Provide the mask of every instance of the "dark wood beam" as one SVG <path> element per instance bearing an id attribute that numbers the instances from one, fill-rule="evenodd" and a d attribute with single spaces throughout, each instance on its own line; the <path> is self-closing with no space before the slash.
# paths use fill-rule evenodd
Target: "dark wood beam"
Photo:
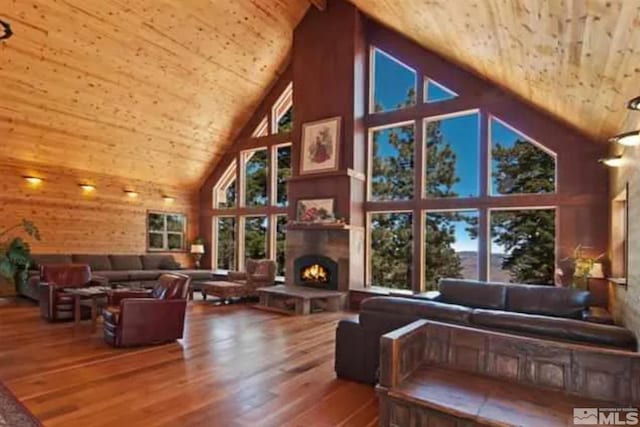
<path id="1" fill-rule="evenodd" d="M 321 11 L 325 11 L 327 7 L 327 0 L 309 0 L 311 4 L 317 8 Z"/>

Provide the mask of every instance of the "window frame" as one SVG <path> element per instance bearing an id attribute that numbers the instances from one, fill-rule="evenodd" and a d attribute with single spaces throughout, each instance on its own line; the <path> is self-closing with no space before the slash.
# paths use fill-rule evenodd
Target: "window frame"
<path id="1" fill-rule="evenodd" d="M 446 213 L 469 212 L 475 212 L 478 220 L 477 231 L 477 257 L 478 259 L 476 275 L 477 278 L 472 280 L 480 280 L 481 270 L 480 262 L 481 242 L 480 223 L 481 209 L 476 207 L 477 208 L 466 207 L 468 208 L 450 209 L 422 209 L 420 215 L 421 224 L 420 229 L 420 244 L 422 247 L 422 259 L 420 271 L 420 288 L 423 292 L 426 288 L 427 259 L 426 256 L 426 240 L 427 232 L 426 221 L 428 213 Z"/>
<path id="2" fill-rule="evenodd" d="M 556 210 L 555 258 L 558 263 L 559 216 L 558 196 L 561 186 L 558 177 L 558 155 L 548 147 L 496 116 L 491 106 L 481 100 L 476 100 L 473 93 L 466 94 L 463 87 L 442 75 L 440 79 L 431 79 L 427 63 L 423 59 L 415 60 L 410 58 L 408 63 L 393 56 L 390 52 L 377 46 L 387 46 L 385 42 L 377 43 L 378 36 L 369 40 L 367 86 L 367 95 L 365 117 L 367 136 L 365 151 L 366 182 L 364 207 L 365 225 L 365 286 L 371 287 L 371 214 L 411 212 L 413 219 L 413 292 L 423 292 L 425 284 L 426 251 L 424 247 L 426 230 L 425 217 L 426 212 L 464 211 L 476 211 L 478 220 L 478 279 L 488 281 L 490 276 L 489 266 L 491 249 L 490 220 L 490 210 L 523 210 L 535 208 Z M 474 113 L 478 113 L 478 193 L 476 197 L 432 198 L 426 196 L 426 126 L 430 121 Z M 493 117 L 503 124 L 553 156 L 555 160 L 555 193 L 545 193 L 498 195 L 492 194 L 491 121 Z M 373 142 L 373 131 L 405 125 L 412 123 L 415 130 L 414 153 L 414 183 L 413 198 L 408 200 L 372 200 Z M 405 109 L 375 112 L 375 49 L 416 73 L 416 105 Z M 432 103 L 427 100 L 426 86 L 429 80 L 456 94 L 456 98 Z"/>
<path id="3" fill-rule="evenodd" d="M 237 169 L 237 159 L 234 159 L 230 164 L 225 171 L 221 176 L 213 187 L 213 193 L 212 204 L 213 209 L 233 209 L 239 206 L 239 187 Z M 220 201 L 219 199 L 220 191 L 224 188 L 225 193 L 226 191 L 235 179 L 236 191 L 236 197 L 235 206 L 229 207 L 219 207 L 218 205 Z"/>
<path id="4" fill-rule="evenodd" d="M 187 246 L 188 216 L 184 212 L 148 210 L 146 214 L 146 230 L 147 252 L 153 253 L 164 252 L 172 252 L 179 253 L 187 251 Z M 182 232 L 170 231 L 168 230 L 167 219 L 168 216 L 178 216 L 182 218 Z M 150 222 L 149 218 L 151 214 L 156 215 L 161 215 L 163 218 L 163 231 L 150 230 Z M 182 239 L 182 244 L 181 248 L 173 249 L 169 249 L 168 240 L 168 236 L 171 235 L 181 235 Z M 150 233 L 157 234 L 161 234 L 163 239 L 163 248 L 152 248 L 150 244 Z"/>
<path id="5" fill-rule="evenodd" d="M 293 144 L 289 142 L 288 143 L 276 144 L 271 147 L 270 154 L 270 168 L 272 172 L 270 177 L 271 181 L 271 185 L 269 197 L 270 204 L 268 205 L 283 208 L 287 208 L 289 205 L 288 190 L 287 193 L 287 203 L 283 206 L 278 206 L 278 174 L 279 170 L 278 163 L 278 151 L 280 148 L 289 147 L 291 148 L 290 161 L 290 168 L 293 173 Z"/>
<path id="6" fill-rule="evenodd" d="M 373 44 L 370 44 L 369 51 L 369 67 L 368 71 L 369 85 L 368 90 L 369 96 L 367 108 L 367 114 L 372 115 L 389 113 L 408 109 L 420 104 L 422 102 L 418 98 L 419 75 L 417 69 L 395 57 L 383 49 L 378 47 Z M 375 74 L 375 52 L 376 50 L 389 59 L 413 72 L 415 77 L 414 82 L 414 90 L 416 94 L 416 101 L 414 105 L 403 109 L 393 108 L 393 109 L 377 112 L 375 110 L 375 81 L 376 83 Z"/>
<path id="7" fill-rule="evenodd" d="M 212 241 L 212 261 L 213 270 L 217 273 L 227 273 L 230 271 L 234 271 L 238 270 L 238 246 L 237 242 L 238 238 L 238 218 L 234 215 L 217 215 L 212 217 L 212 228 L 213 232 Z M 220 219 L 224 219 L 229 218 L 234 220 L 234 228 L 236 240 L 234 243 L 234 264 L 231 270 L 220 268 L 218 263 L 219 247 L 219 225 Z"/>
<path id="8" fill-rule="evenodd" d="M 482 128 L 481 123 L 482 119 L 482 115 L 479 108 L 463 110 L 460 111 L 433 116 L 424 117 L 422 120 L 422 139 L 420 148 L 422 156 L 421 173 L 422 177 L 421 181 L 420 196 L 420 200 L 431 199 L 441 200 L 446 199 L 468 199 L 478 197 L 482 194 L 482 180 L 481 176 L 482 160 L 482 135 L 481 137 Z M 477 188 L 477 195 L 472 197 L 462 197 L 440 198 L 427 195 L 427 185 L 426 178 L 428 155 L 426 147 L 427 141 L 427 133 L 426 131 L 428 123 L 438 121 L 470 115 L 476 114 L 478 123 L 477 158 L 478 158 L 476 182 Z"/>
<path id="9" fill-rule="evenodd" d="M 486 246 L 487 256 L 486 261 L 487 281 L 491 281 L 491 265 L 492 247 L 493 239 L 491 231 L 491 227 L 492 213 L 496 211 L 519 211 L 542 210 L 554 210 L 554 261 L 557 266 L 557 255 L 559 252 L 558 236 L 559 224 L 559 210 L 558 206 L 535 206 L 537 205 L 529 206 L 525 205 L 523 206 L 517 205 L 519 206 L 507 207 L 488 207 L 487 210 L 486 230 L 487 238 Z"/>
<path id="10" fill-rule="evenodd" d="M 366 163 L 367 167 L 366 194 L 366 199 L 368 202 L 383 203 L 389 203 L 406 202 L 416 200 L 415 182 L 415 165 L 417 164 L 418 154 L 418 144 L 416 144 L 417 134 L 417 125 L 416 120 L 406 120 L 408 121 L 397 122 L 368 128 L 367 141 L 367 159 Z M 374 164 L 373 159 L 373 152 L 374 144 L 373 142 L 374 132 L 399 127 L 413 125 L 414 129 L 413 156 L 414 187 L 413 196 L 409 199 L 399 200 L 372 200 L 373 176 L 373 168 Z"/>
<path id="11" fill-rule="evenodd" d="M 293 82 L 290 82 L 286 87 L 280 96 L 273 105 L 271 111 L 270 134 L 278 134 L 279 132 L 278 125 L 280 120 L 293 106 Z"/>
<path id="12" fill-rule="evenodd" d="M 520 131 L 495 115 L 489 113 L 487 116 L 487 160 L 488 164 L 487 183 L 487 195 L 491 197 L 500 198 L 507 196 L 536 196 L 554 194 L 559 194 L 558 167 L 558 157 L 557 153 L 546 147 L 535 139 Z M 554 159 L 554 191 L 543 193 L 518 193 L 504 194 L 494 193 L 493 188 L 493 155 L 492 151 L 493 145 L 493 128 L 492 124 L 494 120 L 498 122 L 503 126 L 527 140 L 527 142 L 542 150 Z"/>
<path id="13" fill-rule="evenodd" d="M 365 240 L 366 244 L 365 253 L 365 286 L 370 287 L 374 286 L 378 288 L 390 289 L 394 292 L 402 293 L 408 290 L 403 289 L 391 288 L 385 288 L 378 285 L 373 285 L 372 280 L 372 251 L 371 247 L 372 243 L 372 215 L 379 214 L 408 214 L 412 215 L 412 220 L 411 224 L 412 230 L 412 264 L 415 265 L 416 248 L 415 237 L 415 231 L 416 227 L 415 218 L 415 212 L 410 209 L 401 209 L 397 210 L 374 210 L 365 212 L 365 218 L 366 222 L 365 227 Z M 414 276 L 410 285 L 410 290 L 416 288 L 415 277 L 415 268 L 414 271 Z"/>

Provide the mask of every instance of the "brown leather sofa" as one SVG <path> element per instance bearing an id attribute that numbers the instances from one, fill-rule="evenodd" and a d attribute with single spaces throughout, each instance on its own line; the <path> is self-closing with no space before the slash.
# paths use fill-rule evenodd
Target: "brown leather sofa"
<path id="1" fill-rule="evenodd" d="M 131 346 L 169 342 L 183 337 L 184 324 L 190 278 L 182 273 L 161 274 L 156 285 L 151 292 L 115 292 L 109 296 L 109 306 L 103 310 L 104 328 L 104 341 L 116 347 Z"/>
<path id="2" fill-rule="evenodd" d="M 33 263 L 30 269 L 29 278 L 26 283 L 18 285 L 18 294 L 37 301 L 39 298 L 38 285 L 40 281 L 39 270 L 42 265 L 55 264 L 86 264 L 90 266 L 94 276 L 102 278 L 108 283 L 113 282 L 123 283 L 130 282 L 139 282 L 150 287 L 156 283 L 161 274 L 175 272 L 187 275 L 193 280 L 213 280 L 213 272 L 209 270 L 198 270 L 182 269 L 179 263 L 169 254 L 124 255 L 36 254 L 32 255 Z"/>
<path id="3" fill-rule="evenodd" d="M 590 292 L 564 288 L 529 285 L 503 284 L 453 279 L 443 279 L 439 284 L 440 292 L 430 293 L 419 298 L 377 297 L 366 299 L 361 305 L 358 320 L 347 319 L 339 322 L 336 332 L 336 353 L 335 368 L 339 377 L 374 384 L 377 380 L 377 372 L 379 356 L 379 340 L 382 335 L 420 319 L 425 319 L 524 336 L 637 351 L 637 343 L 633 333 L 622 327 L 580 320 L 588 315 Z"/>
<path id="4" fill-rule="evenodd" d="M 51 321 L 72 319 L 74 316 L 74 297 L 64 291 L 65 288 L 82 287 L 103 284 L 99 281 L 94 280 L 90 267 L 84 264 L 50 264 L 41 267 L 41 272 L 38 278 L 39 304 L 42 317 Z M 83 316 L 88 316 L 88 311 Z"/>

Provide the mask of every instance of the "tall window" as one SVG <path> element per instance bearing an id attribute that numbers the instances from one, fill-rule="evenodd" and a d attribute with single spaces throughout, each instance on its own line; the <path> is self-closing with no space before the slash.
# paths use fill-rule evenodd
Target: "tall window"
<path id="1" fill-rule="evenodd" d="M 268 186 L 268 149 L 260 149 L 252 151 L 243 152 L 244 174 L 244 186 L 245 206 L 252 207 L 266 206 L 268 202 L 268 194 L 267 190 Z"/>
<path id="2" fill-rule="evenodd" d="M 555 209 L 518 209 L 516 210 L 493 210 L 490 215 L 491 239 L 490 277 L 492 281 L 541 284 L 546 284 L 550 285 L 554 283 L 555 257 Z"/>
<path id="3" fill-rule="evenodd" d="M 478 211 L 446 211 L 442 212 L 426 212 L 425 217 L 425 289 L 437 289 L 437 283 L 442 278 L 453 278 L 478 279 Z"/>
<path id="4" fill-rule="evenodd" d="M 479 192 L 479 116 L 477 112 L 453 115 L 448 117 L 425 119 L 425 155 L 426 159 L 425 178 L 426 197 L 477 197 Z"/>
<path id="5" fill-rule="evenodd" d="M 244 270 L 247 259 L 274 259 L 277 263 L 277 275 L 283 275 L 285 266 L 285 250 L 288 200 L 287 191 L 287 180 L 291 176 L 292 160 L 292 152 L 291 143 L 276 143 L 265 140 L 264 145 L 259 147 L 240 152 L 219 180 L 214 187 L 214 225 L 212 238 L 216 246 L 213 252 L 217 255 L 212 261 L 216 268 L 224 270 L 233 269 Z M 277 133 L 290 132 L 293 121 L 293 89 L 290 83 L 275 103 L 253 131 L 252 137 L 257 138 Z"/>
<path id="6" fill-rule="evenodd" d="M 408 200 L 413 198 L 414 190 L 414 178 L 413 173 L 415 128 L 413 123 L 372 130 L 371 135 L 372 144 L 371 153 L 371 200 L 380 201 Z"/>
<path id="7" fill-rule="evenodd" d="M 405 212 L 394 212 L 392 213 L 371 213 L 369 222 L 371 255 L 369 264 L 371 281 L 374 286 L 402 289 L 412 289 L 413 255 L 413 241 L 412 214 Z"/>
<path id="8" fill-rule="evenodd" d="M 555 193 L 555 156 L 550 152 L 498 119 L 492 117 L 491 122 L 492 186 L 493 195 L 543 193 Z"/>
<path id="9" fill-rule="evenodd" d="M 289 143 L 288 145 L 276 147 L 276 186 L 275 184 L 276 193 L 275 198 L 277 206 L 286 207 L 288 203 L 287 192 L 287 180 L 291 175 L 291 146 Z"/>
<path id="10" fill-rule="evenodd" d="M 416 72 L 406 65 L 381 50 L 374 48 L 372 51 L 371 61 L 373 74 L 371 91 L 373 96 L 371 100 L 370 109 L 371 112 L 382 112 L 406 108 L 416 104 Z"/>
<path id="11" fill-rule="evenodd" d="M 266 216 L 248 216 L 244 218 L 244 255 L 245 261 L 248 259 L 263 259 L 267 257 L 267 230 L 268 224 Z"/>
<path id="12" fill-rule="evenodd" d="M 478 109 L 459 111 L 436 116 L 423 116 L 421 112 L 430 110 L 429 104 L 467 96 L 470 101 L 473 95 L 458 94 L 441 83 L 428 78 L 423 78 L 422 96 L 416 100 L 416 76 L 431 75 L 422 63 L 405 64 L 377 48 L 372 48 L 370 55 L 370 114 L 375 115 L 376 126 L 369 128 L 367 222 L 369 236 L 367 249 L 368 283 L 377 286 L 417 290 L 434 289 L 443 277 L 547 284 L 552 282 L 555 263 L 555 206 L 549 206 L 549 198 L 530 196 L 556 192 L 555 154 L 502 121 Z M 536 208 L 518 205 L 521 199 L 530 204 L 534 199 Z M 401 114 L 385 114 L 397 109 L 407 109 Z M 420 283 L 412 283 L 412 278 L 421 277 Z M 415 104 L 424 104 L 419 108 L 408 109 Z M 420 237 L 414 245 L 413 234 Z M 519 194 L 530 194 L 525 200 Z"/>
<path id="13" fill-rule="evenodd" d="M 276 215 L 276 240 L 275 238 L 276 245 L 275 252 L 276 256 L 277 270 L 277 276 L 285 276 L 285 264 L 286 260 L 285 257 L 286 237 L 287 215 Z"/>
<path id="14" fill-rule="evenodd" d="M 233 162 L 221 177 L 214 189 L 214 206 L 217 208 L 232 208 L 237 206 L 237 187 L 236 170 L 237 172 L 236 162 Z"/>
<path id="15" fill-rule="evenodd" d="M 215 242 L 216 252 L 216 268 L 219 269 L 228 271 L 237 269 L 236 258 L 236 217 L 218 217 L 216 221 L 216 236 L 217 238 Z"/>
<path id="16" fill-rule="evenodd" d="M 293 122 L 293 91 L 292 84 L 289 84 L 280 97 L 273 106 L 272 112 L 273 122 L 272 127 L 274 133 L 290 132 L 292 130 Z"/>

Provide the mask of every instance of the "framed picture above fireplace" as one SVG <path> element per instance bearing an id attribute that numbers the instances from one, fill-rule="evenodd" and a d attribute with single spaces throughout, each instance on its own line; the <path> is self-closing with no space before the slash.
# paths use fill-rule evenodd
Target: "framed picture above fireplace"
<path id="1" fill-rule="evenodd" d="M 301 222 L 318 223 L 328 223 L 335 222 L 334 202 L 334 198 L 326 198 L 322 199 L 299 199 L 297 203 L 297 221 Z"/>
<path id="2" fill-rule="evenodd" d="M 300 174 L 306 174 L 319 173 L 338 170 L 338 158 L 340 138 L 340 133 L 341 117 L 334 117 L 313 122 L 304 123 L 302 127 L 302 145 L 300 167 Z"/>

